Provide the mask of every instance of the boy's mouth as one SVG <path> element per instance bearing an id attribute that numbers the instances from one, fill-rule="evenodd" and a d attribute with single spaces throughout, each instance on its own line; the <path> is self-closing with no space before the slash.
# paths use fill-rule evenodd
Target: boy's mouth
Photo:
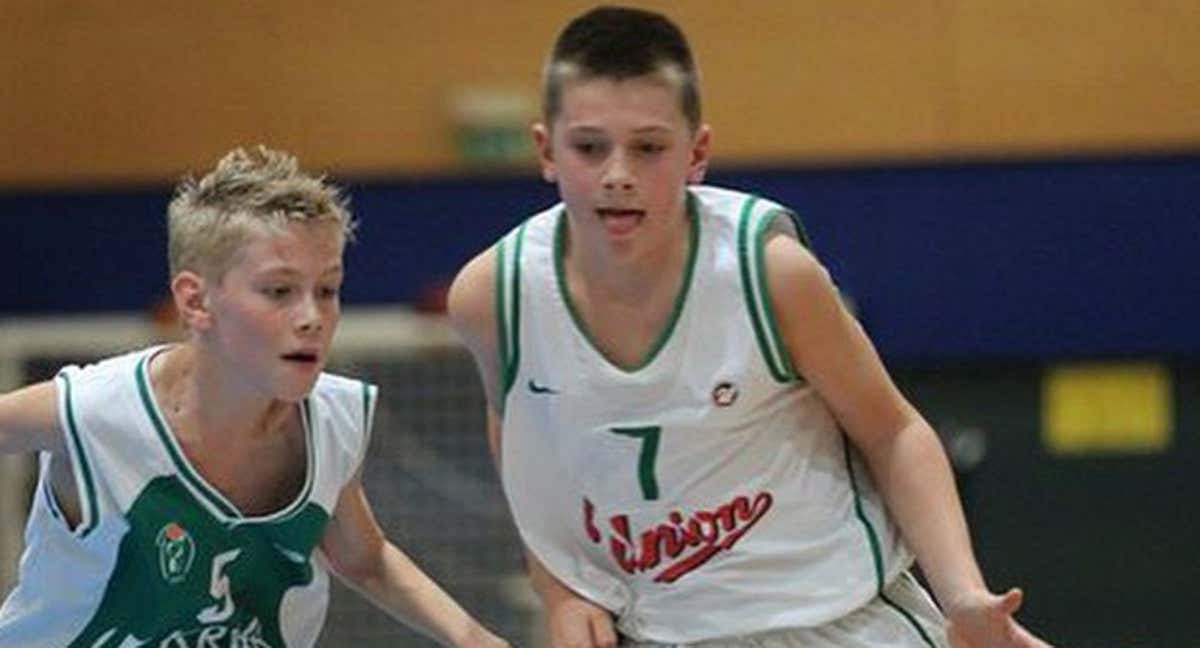
<path id="1" fill-rule="evenodd" d="M 298 351 L 285 354 L 281 356 L 285 361 L 309 364 L 316 363 L 319 358 L 318 354 L 314 352 L 304 351 Z"/>
<path id="2" fill-rule="evenodd" d="M 605 226 L 610 235 L 624 235 L 634 230 L 643 220 L 645 216 L 644 210 L 619 208 L 599 208 L 595 211 Z"/>

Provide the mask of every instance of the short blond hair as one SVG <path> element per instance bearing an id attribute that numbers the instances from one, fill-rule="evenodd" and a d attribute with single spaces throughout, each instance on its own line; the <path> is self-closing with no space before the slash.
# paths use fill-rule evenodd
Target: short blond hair
<path id="1" fill-rule="evenodd" d="M 351 215 L 341 189 L 327 181 L 324 176 L 313 176 L 301 170 L 295 157 L 285 152 L 259 146 L 249 151 L 239 148 L 225 155 L 212 171 L 198 180 L 188 175 L 181 181 L 168 208 L 168 258 L 171 277 L 183 271 L 191 271 L 211 279 L 220 279 L 229 268 L 255 226 L 283 227 L 292 222 L 329 222 L 337 224 L 346 240 L 352 240 L 357 223 Z"/>

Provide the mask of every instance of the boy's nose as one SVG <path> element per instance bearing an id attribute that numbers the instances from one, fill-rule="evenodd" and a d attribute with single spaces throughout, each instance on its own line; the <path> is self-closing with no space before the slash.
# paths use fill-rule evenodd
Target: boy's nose
<path id="1" fill-rule="evenodd" d="M 614 155 L 611 161 L 607 166 L 603 180 L 605 189 L 612 190 L 623 190 L 627 191 L 632 189 L 634 185 L 634 177 L 623 155 L 618 153 Z"/>
<path id="2" fill-rule="evenodd" d="M 305 299 L 303 304 L 299 305 L 299 310 L 296 316 L 296 327 L 299 332 L 309 334 L 320 332 L 323 326 L 320 310 L 312 299 Z"/>
<path id="3" fill-rule="evenodd" d="M 628 180 L 614 180 L 612 181 L 606 181 L 605 188 L 611 190 L 617 190 L 628 191 L 633 188 L 633 183 Z"/>

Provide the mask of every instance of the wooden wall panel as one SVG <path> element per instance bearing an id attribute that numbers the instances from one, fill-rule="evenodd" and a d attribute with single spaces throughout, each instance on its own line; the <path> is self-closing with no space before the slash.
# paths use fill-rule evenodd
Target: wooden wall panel
<path id="1" fill-rule="evenodd" d="M 456 2 L 359 0 L 331 3 L 308 0 L 214 0 L 204 3 L 97 0 L 0 0 L 0 186 L 164 180 L 202 166 L 235 144 L 265 142 L 295 150 L 309 164 L 355 174 L 429 173 L 461 170 L 446 102 L 454 89 L 472 85 L 536 95 L 543 54 L 564 20 L 592 3 L 538 0 L 516 3 L 482 0 Z M 660 0 L 637 3 L 671 12 L 690 34 L 703 68 L 707 117 L 715 127 L 718 163 L 775 163 L 927 158 L 1024 153 L 1128 152 L 1200 148 L 1200 4 L 1191 1 L 1073 0 L 990 2 L 939 0 L 834 2 Z"/>
<path id="2" fill-rule="evenodd" d="M 708 115 L 714 126 L 718 159 L 782 161 L 890 155 L 934 149 L 944 137 L 941 114 L 945 82 L 939 68 L 946 56 L 944 30 L 935 1 L 914 0 L 902 3 L 884 1 L 803 3 L 797 2 L 753 2 L 736 4 L 753 9 L 727 16 L 683 15 L 698 50 L 704 75 Z"/>
<path id="3" fill-rule="evenodd" d="M 1184 1 L 1007 0 L 1003 2 L 956 2 L 951 9 L 951 104 L 947 148 L 988 152 L 1023 151 L 1112 151 L 1190 147 L 1200 145 L 1200 3 Z"/>

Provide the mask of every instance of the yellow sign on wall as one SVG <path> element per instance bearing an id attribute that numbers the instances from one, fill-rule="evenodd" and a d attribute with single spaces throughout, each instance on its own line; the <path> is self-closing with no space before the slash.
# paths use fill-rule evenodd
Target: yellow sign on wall
<path id="1" fill-rule="evenodd" d="M 1152 363 L 1097 363 L 1052 367 L 1043 375 L 1042 394 L 1042 443 L 1052 454 L 1137 453 L 1161 452 L 1170 446 L 1173 423 L 1172 383 L 1170 373 L 1165 367 Z"/>

